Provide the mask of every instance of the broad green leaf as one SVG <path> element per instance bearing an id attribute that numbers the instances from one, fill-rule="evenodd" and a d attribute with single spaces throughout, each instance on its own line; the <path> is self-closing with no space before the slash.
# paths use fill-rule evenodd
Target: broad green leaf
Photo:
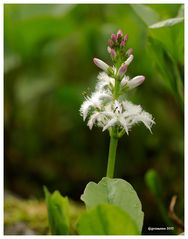
<path id="1" fill-rule="evenodd" d="M 101 204 L 89 210 L 83 214 L 81 216 L 79 220 L 77 225 L 77 229 L 80 235 L 139 235 L 139 232 L 137 227 L 135 223 L 129 215 L 124 211 L 118 207 L 110 204 Z"/>
<path id="2" fill-rule="evenodd" d="M 135 12 L 147 26 L 148 26 L 155 23 L 156 22 L 158 22 L 160 18 L 157 12 L 155 11 L 151 8 L 142 4 L 131 4 L 131 6 Z"/>
<path id="3" fill-rule="evenodd" d="M 160 21 L 149 26 L 149 28 L 159 28 L 172 26 L 179 23 L 183 21 L 185 19 L 182 17 L 175 17 L 177 18 L 172 18 L 162 21 Z"/>
<path id="4" fill-rule="evenodd" d="M 48 210 L 48 217 L 50 229 L 52 234 L 55 235 L 68 235 L 69 231 L 69 207 L 68 198 L 66 197 L 61 196 L 61 194 L 57 191 L 56 191 L 52 194 L 51 195 L 46 187 L 44 187 L 45 196 Z"/>
<path id="5" fill-rule="evenodd" d="M 93 182 L 88 183 L 85 189 L 84 193 L 81 197 L 81 200 L 85 202 L 87 208 L 91 208 L 104 203 L 109 203 L 117 206 L 124 210 L 127 214 L 128 213 L 135 222 L 138 227 L 140 232 L 142 231 L 144 213 L 142 212 L 142 208 L 141 203 L 138 197 L 136 192 L 132 186 L 129 183 L 122 179 L 113 178 L 113 179 L 105 177 L 97 184 Z"/>

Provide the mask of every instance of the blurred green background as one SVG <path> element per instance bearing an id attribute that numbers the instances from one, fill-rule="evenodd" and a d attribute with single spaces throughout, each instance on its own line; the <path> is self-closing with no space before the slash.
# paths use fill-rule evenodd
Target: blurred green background
<path id="1" fill-rule="evenodd" d="M 154 196 L 147 186 L 144 178 L 147 171 L 152 168 L 156 171 L 160 178 L 164 205 L 167 211 L 172 195 L 176 194 L 178 198 L 176 209 L 177 215 L 183 220 L 184 202 L 183 186 L 184 172 L 184 123 L 183 100 L 184 46 L 184 26 L 181 22 L 158 28 L 147 27 L 158 21 L 183 16 L 183 7 L 179 4 L 150 4 L 146 5 L 112 4 L 101 5 L 85 4 L 76 5 L 38 4 L 4 4 L 4 93 L 5 159 L 5 190 L 26 199 L 31 198 L 40 199 L 44 197 L 42 186 L 46 185 L 51 191 L 57 189 L 64 195 L 68 195 L 71 199 L 78 201 L 87 183 L 92 180 L 97 182 L 105 175 L 107 162 L 109 137 L 107 132 L 103 133 L 96 127 L 91 132 L 79 114 L 79 108 L 84 99 L 85 93 L 89 94 L 93 90 L 99 70 L 93 63 L 93 57 L 98 57 L 111 64 L 106 48 L 108 39 L 112 33 L 120 29 L 129 35 L 128 47 L 134 48 L 135 59 L 129 68 L 128 75 L 132 77 L 141 74 L 147 76 L 144 84 L 133 91 L 129 97 L 134 103 L 141 104 L 143 108 L 154 116 L 156 123 L 153 128 L 153 135 L 143 126 L 137 126 L 133 128 L 129 136 L 124 136 L 120 141 L 118 147 L 115 176 L 129 181 L 137 192 L 141 200 L 145 214 L 144 233 L 148 233 L 147 226 L 161 226 L 162 222 L 161 214 L 157 208 Z"/>

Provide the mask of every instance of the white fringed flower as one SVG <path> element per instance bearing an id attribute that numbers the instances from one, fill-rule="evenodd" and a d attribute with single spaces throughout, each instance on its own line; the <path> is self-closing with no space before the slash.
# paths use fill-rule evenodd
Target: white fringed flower
<path id="1" fill-rule="evenodd" d="M 90 110 L 101 110 L 103 103 L 107 101 L 107 102 L 112 100 L 112 94 L 111 96 L 110 92 L 100 91 L 96 91 L 90 96 L 92 97 L 86 97 L 86 99 L 81 106 L 80 111 L 82 117 L 83 115 L 83 119 L 85 122 L 86 117 L 87 117 Z"/>
<path id="2" fill-rule="evenodd" d="M 100 127 L 102 127 L 104 131 L 114 126 L 118 126 L 120 130 L 123 128 L 128 135 L 130 130 L 135 124 L 137 124 L 141 122 L 150 130 L 151 133 L 151 128 L 154 123 L 155 123 L 152 117 L 152 115 L 144 111 L 140 105 L 135 105 L 128 101 L 124 101 L 120 102 L 116 100 L 113 102 L 108 102 L 105 106 L 104 104 L 101 111 L 94 111 L 90 116 L 88 123 L 89 128 L 92 129 L 93 125 L 95 124 Z"/>
<path id="3" fill-rule="evenodd" d="M 105 72 L 101 72 L 100 74 L 99 72 L 98 78 L 97 76 L 98 80 L 96 87 L 96 91 L 101 91 L 110 89 L 111 90 L 115 85 L 115 79 L 109 76 Z"/>
<path id="4" fill-rule="evenodd" d="M 130 128 L 136 124 L 142 122 L 150 131 L 151 133 L 151 128 L 154 123 L 155 125 L 155 122 L 152 116 L 152 115 L 145 111 L 144 111 L 140 105 L 136 105 L 128 101 L 123 101 L 122 103 L 124 111 L 123 114 L 126 119 L 129 128 Z"/>

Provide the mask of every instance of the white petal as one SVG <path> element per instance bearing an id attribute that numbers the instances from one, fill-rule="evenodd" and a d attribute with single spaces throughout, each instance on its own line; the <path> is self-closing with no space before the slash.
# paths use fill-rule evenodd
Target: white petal
<path id="1" fill-rule="evenodd" d="M 134 119 L 134 124 L 141 122 L 145 124 L 144 125 L 150 130 L 151 133 L 151 128 L 154 123 L 155 125 L 154 119 L 153 121 L 152 115 L 147 112 L 143 111 L 142 113 L 135 116 Z"/>
<path id="2" fill-rule="evenodd" d="M 104 131 L 110 127 L 114 126 L 117 122 L 117 120 L 118 119 L 114 118 L 110 120 L 105 126 L 102 131 Z"/>
<path id="3" fill-rule="evenodd" d="M 90 130 L 91 130 L 97 119 L 100 114 L 99 112 L 94 112 L 96 113 L 92 114 L 89 120 L 87 125 L 89 126 Z"/>
<path id="4" fill-rule="evenodd" d="M 110 93 L 103 91 L 101 92 L 97 91 L 95 92 L 90 96 L 92 97 L 87 97 L 86 99 L 81 106 L 80 111 L 82 117 L 83 115 L 83 119 L 85 122 L 86 116 L 87 118 L 89 112 L 92 107 L 95 108 L 101 109 L 104 103 L 103 100 L 108 101 L 112 99 L 112 95 Z"/>
<path id="5" fill-rule="evenodd" d="M 104 111 L 100 113 L 103 114 L 103 115 L 108 117 L 109 118 L 114 118 L 115 116 L 114 112 L 110 111 Z"/>
<path id="6" fill-rule="evenodd" d="M 119 117 L 119 121 L 121 125 L 121 127 L 122 125 L 125 130 L 128 136 L 129 132 L 128 131 L 128 125 L 126 121 L 126 120 L 121 117 L 120 119 Z"/>
<path id="7" fill-rule="evenodd" d="M 111 96 L 110 92 L 104 91 L 95 91 L 92 95 L 90 99 L 90 100 L 92 103 L 93 107 L 101 108 L 103 106 L 104 102 L 104 100 L 107 100 L 108 101 L 112 99 L 112 94 Z"/>
<path id="8" fill-rule="evenodd" d="M 129 101 L 124 101 L 122 102 L 125 112 L 129 114 L 128 115 L 134 114 L 138 114 L 142 111 L 142 107 L 140 105 L 136 105 Z"/>
<path id="9" fill-rule="evenodd" d="M 101 95 L 100 92 L 95 92 L 91 95 L 90 100 L 95 107 L 99 107 L 100 105 L 100 99 Z"/>
<path id="10" fill-rule="evenodd" d="M 111 92 L 107 91 L 101 91 L 99 94 L 99 99 L 102 100 L 112 100 L 112 96 Z"/>
<path id="11" fill-rule="evenodd" d="M 86 100 L 86 102 L 85 100 L 81 106 L 80 111 L 82 117 L 83 115 L 83 117 L 84 122 L 88 114 L 89 110 L 91 106 L 91 102 L 88 100 Z"/>
<path id="12" fill-rule="evenodd" d="M 112 84 L 113 88 L 115 84 L 115 79 L 111 77 L 108 76 L 105 72 L 101 72 L 98 76 L 97 79 L 98 77 L 98 81 L 96 87 L 96 91 L 100 91 L 105 89 L 106 87 L 110 87 Z"/>

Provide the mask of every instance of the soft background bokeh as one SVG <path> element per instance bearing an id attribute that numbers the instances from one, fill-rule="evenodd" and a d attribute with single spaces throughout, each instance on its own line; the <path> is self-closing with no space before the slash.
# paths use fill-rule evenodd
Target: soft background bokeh
<path id="1" fill-rule="evenodd" d="M 6 4 L 4 8 L 5 84 L 4 94 L 5 126 L 5 191 L 26 199 L 33 198 L 40 199 L 44 198 L 43 185 L 47 186 L 52 192 L 57 189 L 64 195 L 68 195 L 71 199 L 78 201 L 87 183 L 92 180 L 97 182 L 105 175 L 107 162 L 109 137 L 107 132 L 103 133 L 97 127 L 90 131 L 79 114 L 79 109 L 85 94 L 89 94 L 94 87 L 99 70 L 92 62 L 93 57 L 98 57 L 111 64 L 106 48 L 107 41 L 111 34 L 119 29 L 129 34 L 128 47 L 134 48 L 135 59 L 129 68 L 128 75 L 133 76 L 143 74 L 146 78 L 144 84 L 133 91 L 129 98 L 134 102 L 142 105 L 144 109 L 154 116 L 156 123 L 151 134 L 143 125 L 134 127 L 129 136 L 124 136 L 120 141 L 118 147 L 115 176 L 127 180 L 133 185 L 141 200 L 145 214 L 144 233 L 148 235 L 147 226 L 164 226 L 163 220 L 157 207 L 155 199 L 145 182 L 145 174 L 151 168 L 155 169 L 160 178 L 163 192 L 163 198 L 164 206 L 168 209 L 171 198 L 175 193 L 178 197 L 176 208 L 177 215 L 183 220 L 184 201 L 183 186 L 184 158 L 183 145 L 184 147 L 183 83 L 184 52 L 183 47 L 183 22 L 166 28 L 149 29 L 148 25 L 160 20 L 182 16 L 183 12 L 182 6 L 177 4 L 165 5 L 166 4 L 147 5 L 149 11 L 145 12 L 144 6 L 118 5 L 102 5 L 83 4 L 77 5 L 33 4 L 21 5 Z"/>

